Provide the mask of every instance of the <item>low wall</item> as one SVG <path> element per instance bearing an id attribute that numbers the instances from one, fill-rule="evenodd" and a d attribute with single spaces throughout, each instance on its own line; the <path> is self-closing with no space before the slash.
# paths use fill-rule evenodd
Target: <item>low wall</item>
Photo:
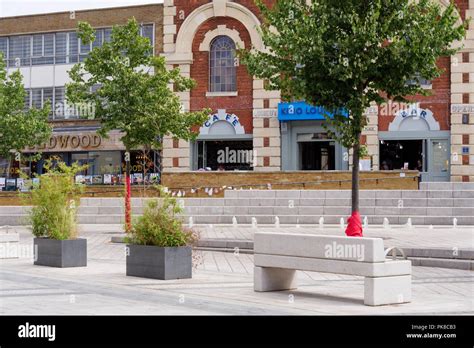
<path id="1" fill-rule="evenodd" d="M 90 186 L 86 187 L 84 193 L 81 197 L 124 197 L 125 193 L 125 187 L 123 186 L 97 185 L 99 186 Z M 23 194 L 24 198 L 22 200 L 20 192 L 0 192 L 0 206 L 19 206 L 24 204 L 28 205 L 28 193 Z M 158 191 L 152 187 L 148 185 L 144 190 L 143 186 L 137 186 L 132 186 L 132 197 L 154 197 L 158 196 Z"/>
<path id="2" fill-rule="evenodd" d="M 195 172 L 173 173 L 163 173 L 162 178 L 162 184 L 174 191 L 196 189 L 217 188 L 219 192 L 225 187 L 250 189 L 266 189 L 270 184 L 272 189 L 315 189 L 328 190 L 351 189 L 351 181 L 352 173 L 348 171 L 319 171 L 317 172 Z M 419 186 L 418 180 L 419 176 L 419 171 L 379 171 L 375 172 L 361 172 L 360 189 L 394 190 L 392 189 L 405 190 L 418 190 Z"/>
<path id="3" fill-rule="evenodd" d="M 162 173 L 162 184 L 167 187 L 173 192 L 186 192 L 186 197 L 210 197 L 205 189 L 213 188 L 212 197 L 224 197 L 224 188 L 267 189 L 270 184 L 272 189 L 296 189 L 347 190 L 351 189 L 351 171 L 329 171 L 327 172 L 196 172 L 174 173 Z M 378 172 L 361 172 L 361 178 L 360 185 L 361 189 L 369 190 L 373 189 L 382 190 L 418 190 L 418 179 L 419 173 L 415 171 L 389 171 L 380 171 Z M 124 186 L 90 186 L 85 189 L 84 197 L 124 197 Z M 23 205 L 19 192 L 0 192 L 0 206 L 14 206 Z M 153 187 L 148 186 L 144 189 L 142 185 L 132 186 L 132 197 L 154 197 L 159 194 Z"/>

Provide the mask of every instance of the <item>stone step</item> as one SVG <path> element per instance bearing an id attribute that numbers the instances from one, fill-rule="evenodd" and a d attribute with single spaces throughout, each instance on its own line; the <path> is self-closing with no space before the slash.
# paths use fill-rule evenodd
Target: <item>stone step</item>
<path id="1" fill-rule="evenodd" d="M 307 190 L 303 191 L 295 190 L 241 190 L 229 191 L 225 191 L 225 198 L 234 198 L 260 199 L 264 198 L 285 199 L 297 200 L 298 199 L 332 199 L 341 198 L 350 199 L 351 195 L 351 190 L 339 190 L 329 191 Z M 424 190 L 420 191 L 414 190 L 371 190 L 360 191 L 360 198 L 375 199 L 380 199 L 389 198 L 393 199 L 414 198 L 474 198 L 474 189 L 468 187 L 465 189 L 450 189 Z"/>
<path id="2" fill-rule="evenodd" d="M 243 198 L 228 198 L 223 200 L 211 199 L 182 199 L 178 201 L 186 207 L 222 207 L 226 206 L 231 207 L 270 207 L 275 206 L 279 207 L 300 206 L 306 207 L 337 206 L 350 206 L 351 202 L 350 198 L 331 198 L 309 199 L 285 199 L 257 198 L 253 199 Z M 359 201 L 361 206 L 370 207 L 382 207 L 386 206 L 401 207 L 474 207 L 474 198 L 443 198 L 431 197 L 429 198 L 387 198 L 371 199 L 363 198 Z M 87 204 L 82 203 L 80 208 L 112 208 L 123 209 L 123 205 Z M 143 207 L 145 202 L 132 202 L 132 207 Z M 14 212 L 12 207 L 1 207 L 0 212 L 4 211 Z"/>
<path id="3" fill-rule="evenodd" d="M 408 257 L 408 259 L 412 261 L 412 266 L 430 267 L 439 268 L 444 268 L 466 270 L 474 270 L 474 261 L 472 260 L 445 259 L 437 258 Z"/>
<path id="4" fill-rule="evenodd" d="M 235 216 L 240 224 L 250 224 L 254 216 L 260 224 L 274 224 L 275 220 L 275 216 L 278 216 L 281 224 L 313 224 L 317 225 L 321 216 L 324 216 L 325 224 L 339 224 L 341 218 L 347 219 L 350 214 L 350 209 L 344 212 L 339 208 L 330 214 L 305 214 L 299 215 L 291 214 L 287 215 L 281 214 L 265 214 L 262 211 L 260 215 L 255 213 L 242 215 L 238 214 L 193 214 L 187 213 L 183 215 L 183 219 L 187 222 L 192 216 L 195 224 L 232 224 L 232 219 Z M 453 216 L 433 215 L 434 216 L 421 215 L 407 215 L 411 211 L 407 210 L 401 215 L 396 215 L 387 210 L 387 214 L 380 214 L 378 215 L 361 213 L 363 217 L 367 216 L 369 224 L 374 224 L 381 225 L 386 217 L 392 225 L 403 225 L 407 223 L 408 218 L 412 218 L 412 225 L 439 225 L 448 226 L 453 224 Z M 116 214 L 78 214 L 78 222 L 81 224 L 124 224 L 124 213 L 118 213 Z M 0 215 L 0 225 L 18 226 L 27 224 L 28 220 L 26 214 L 12 214 L 10 215 Z M 466 216 L 456 216 L 458 225 L 474 225 L 474 215 L 468 215 Z M 139 216 L 139 213 L 135 213 L 134 217 Z M 365 212 L 362 208 L 360 212 Z"/>
<path id="5" fill-rule="evenodd" d="M 474 249 L 469 249 L 447 248 L 412 248 L 404 247 L 403 250 L 407 257 L 422 258 L 448 259 L 474 260 Z"/>
<path id="6" fill-rule="evenodd" d="M 420 183 L 420 190 L 426 191 L 429 190 L 474 190 L 474 183 L 472 182 L 467 183 L 461 182 L 424 182 Z"/>
<path id="7" fill-rule="evenodd" d="M 200 201 L 198 205 L 195 199 L 190 200 L 182 199 L 185 210 L 191 214 L 249 214 L 253 213 L 258 215 L 267 214 L 284 215 L 300 214 L 304 215 L 309 214 L 346 214 L 351 204 L 350 199 L 323 199 L 319 200 L 309 199 L 303 199 L 288 201 L 284 199 L 257 199 L 253 200 L 231 199 L 225 199 L 222 205 L 214 205 L 213 199 Z M 474 215 L 474 199 L 470 198 L 454 199 L 360 199 L 361 214 L 373 215 L 384 214 L 426 215 L 467 216 Z M 125 212 L 123 206 L 80 205 L 79 214 L 95 214 L 99 215 L 118 214 Z M 12 206 L 3 206 L 0 210 L 0 216 L 7 215 L 25 214 L 30 207 Z M 132 204 L 132 211 L 139 214 L 143 212 L 143 204 Z"/>

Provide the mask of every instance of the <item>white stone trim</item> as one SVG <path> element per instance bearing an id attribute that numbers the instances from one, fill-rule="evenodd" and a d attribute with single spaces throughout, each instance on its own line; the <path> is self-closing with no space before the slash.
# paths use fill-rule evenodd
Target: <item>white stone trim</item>
<path id="1" fill-rule="evenodd" d="M 208 92 L 206 93 L 206 97 L 234 97 L 238 96 L 238 91 L 234 91 L 236 92 Z"/>
<path id="2" fill-rule="evenodd" d="M 440 125 L 435 119 L 431 110 L 427 109 L 411 108 L 407 110 L 402 110 L 397 113 L 394 119 L 389 126 L 389 131 L 394 132 L 398 131 L 403 121 L 408 118 L 413 117 L 417 117 L 421 120 L 426 122 L 428 126 L 430 131 L 440 131 Z M 426 117 L 421 117 L 420 114 L 422 111 L 426 112 Z M 408 112 L 409 116 L 402 117 L 403 112 Z"/>
<path id="3" fill-rule="evenodd" d="M 192 44 L 196 33 L 201 25 L 208 20 L 215 17 L 214 3 L 209 3 L 199 7 L 188 16 L 181 26 L 176 39 L 176 49 L 175 54 L 179 55 L 184 53 L 188 54 L 192 52 Z M 233 18 L 241 22 L 249 32 L 253 46 L 257 49 L 263 50 L 264 46 L 263 41 L 258 32 L 257 29 L 261 24 L 257 17 L 247 8 L 237 3 L 226 1 L 226 16 Z M 171 55 L 167 58 L 171 61 L 174 61 L 175 56 Z"/>
<path id="4" fill-rule="evenodd" d="M 199 50 L 202 51 L 210 51 L 210 46 L 212 42 L 216 37 L 221 36 L 227 36 L 233 40 L 235 44 L 238 49 L 245 48 L 245 44 L 240 37 L 240 33 L 236 30 L 227 28 L 226 25 L 219 25 L 217 28 L 206 33 L 203 41 L 200 45 Z"/>

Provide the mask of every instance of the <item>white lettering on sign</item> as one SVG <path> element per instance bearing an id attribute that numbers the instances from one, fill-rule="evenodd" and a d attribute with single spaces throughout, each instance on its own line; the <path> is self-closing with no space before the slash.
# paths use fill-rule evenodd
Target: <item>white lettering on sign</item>
<path id="1" fill-rule="evenodd" d="M 227 113 L 225 109 L 220 109 L 217 113 L 210 116 L 209 118 L 200 129 L 200 135 L 206 135 L 210 134 L 210 131 L 213 126 L 219 122 L 225 122 L 229 124 L 234 128 L 235 134 L 245 134 L 245 129 L 240 123 L 239 118 L 235 114 L 231 114 Z"/>
<path id="2" fill-rule="evenodd" d="M 452 104 L 451 107 L 451 112 L 454 113 L 474 113 L 474 104 Z"/>
<path id="3" fill-rule="evenodd" d="M 265 118 L 268 117 L 278 117 L 278 109 L 260 109 L 258 110 L 254 110 L 253 112 L 253 116 L 254 118 L 261 117 Z"/>

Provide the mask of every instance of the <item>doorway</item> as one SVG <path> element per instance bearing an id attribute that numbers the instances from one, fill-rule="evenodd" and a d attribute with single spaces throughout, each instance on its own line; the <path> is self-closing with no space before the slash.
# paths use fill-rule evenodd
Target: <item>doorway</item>
<path id="1" fill-rule="evenodd" d="M 391 139 L 389 140 L 380 140 L 380 170 L 418 170 L 421 175 L 421 181 L 426 182 L 438 182 L 449 181 L 450 175 L 449 171 L 450 161 L 450 148 L 449 140 L 445 139 L 415 139 L 395 140 Z"/>
<path id="2" fill-rule="evenodd" d="M 335 142 L 331 141 L 316 141 L 312 142 L 299 142 L 300 154 L 300 170 L 307 171 L 322 171 L 335 170 Z"/>

